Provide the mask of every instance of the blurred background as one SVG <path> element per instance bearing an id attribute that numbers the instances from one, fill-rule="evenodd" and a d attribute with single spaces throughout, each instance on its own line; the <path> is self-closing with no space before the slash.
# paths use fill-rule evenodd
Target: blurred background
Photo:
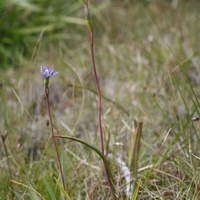
<path id="1" fill-rule="evenodd" d="M 81 1 L 75 0 L 45 0 L 41 1 L 33 0 L 2 0 L 0 3 L 0 15 L 1 19 L 0 26 L 0 37 L 1 35 L 0 51 L 1 69 L 6 69 L 10 67 L 16 68 L 23 65 L 23 61 L 28 61 L 38 59 L 37 56 L 49 51 L 61 51 L 66 47 L 76 49 L 84 43 L 86 39 L 85 34 L 84 18 L 82 5 Z M 107 40 L 111 42 L 120 43 L 131 41 L 136 44 L 140 41 L 144 42 L 145 39 L 152 40 L 156 37 L 152 30 L 159 26 L 159 31 L 160 37 L 164 37 L 168 34 L 177 39 L 182 40 L 186 37 L 198 37 L 199 28 L 198 21 L 194 19 L 200 17 L 194 13 L 199 9 L 199 0 L 189 0 L 191 1 L 183 0 L 126 0 L 122 1 L 116 0 L 91 0 L 91 10 L 95 26 L 95 33 L 96 41 L 101 43 Z M 191 32 L 184 33 L 183 21 Z M 176 28 L 180 31 L 179 35 L 173 32 Z M 199 44 L 193 42 L 195 47 Z"/>

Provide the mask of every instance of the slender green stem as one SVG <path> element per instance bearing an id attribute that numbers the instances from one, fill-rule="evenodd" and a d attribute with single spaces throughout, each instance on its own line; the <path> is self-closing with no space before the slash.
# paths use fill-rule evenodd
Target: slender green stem
<path id="1" fill-rule="evenodd" d="M 58 149 L 56 142 L 54 131 L 52 118 L 51 113 L 49 98 L 49 88 L 47 87 L 45 87 L 45 92 L 47 104 L 48 111 L 50 123 L 51 129 L 51 135 L 53 142 L 56 153 L 57 160 L 59 169 L 62 182 L 63 187 L 66 192 L 66 188 L 64 178 L 63 172 L 62 168 L 59 154 Z M 66 199 L 65 196 L 64 199 Z"/>

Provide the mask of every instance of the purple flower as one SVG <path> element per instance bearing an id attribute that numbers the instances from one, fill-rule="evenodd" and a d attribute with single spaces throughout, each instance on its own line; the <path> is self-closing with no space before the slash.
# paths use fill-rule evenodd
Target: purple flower
<path id="1" fill-rule="evenodd" d="M 60 72 L 54 72 L 54 66 L 52 66 L 48 69 L 46 66 L 42 67 L 41 65 L 41 73 L 45 79 L 49 79 L 49 78 L 58 74 Z"/>

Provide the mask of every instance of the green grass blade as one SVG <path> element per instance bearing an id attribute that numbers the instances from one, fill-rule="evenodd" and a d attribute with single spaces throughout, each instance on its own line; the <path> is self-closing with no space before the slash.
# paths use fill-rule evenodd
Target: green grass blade
<path id="1" fill-rule="evenodd" d="M 94 151 L 100 156 L 104 163 L 107 170 L 107 171 L 113 185 L 113 177 L 111 172 L 109 160 L 101 153 L 101 151 L 89 144 L 83 141 L 76 138 L 67 136 L 58 135 L 56 136 L 55 137 L 55 138 L 59 138 L 72 140 L 82 144 L 89 148 L 90 149 Z M 114 189 L 114 186 L 113 187 Z"/>
<path id="2" fill-rule="evenodd" d="M 80 18 L 74 17 L 65 16 L 61 16 L 60 19 L 62 21 L 66 23 L 74 24 L 79 25 L 86 25 L 86 24 L 85 20 Z"/>
<path id="3" fill-rule="evenodd" d="M 67 193 L 64 189 L 63 187 L 55 176 L 53 177 L 60 190 L 62 191 L 66 199 L 67 200 L 71 200 L 71 199 Z"/>
<path id="4" fill-rule="evenodd" d="M 137 198 L 139 190 L 140 183 L 141 181 L 141 177 L 138 182 L 136 182 L 135 188 L 133 192 L 131 200 L 137 200 Z"/>
<path id="5" fill-rule="evenodd" d="M 40 199 L 36 193 L 32 190 L 29 189 L 28 192 L 31 200 L 40 200 Z"/>
<path id="6" fill-rule="evenodd" d="M 48 182 L 44 176 L 43 179 L 43 180 L 48 191 L 52 200 L 56 200 L 56 198 L 52 189 L 49 183 Z"/>

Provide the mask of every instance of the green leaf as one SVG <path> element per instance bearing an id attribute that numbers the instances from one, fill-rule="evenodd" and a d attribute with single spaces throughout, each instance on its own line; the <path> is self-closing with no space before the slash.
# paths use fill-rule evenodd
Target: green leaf
<path id="1" fill-rule="evenodd" d="M 52 200 L 56 200 L 56 198 L 52 189 L 50 185 L 46 179 L 47 178 L 43 177 L 43 180 L 49 193 Z"/>
<path id="2" fill-rule="evenodd" d="M 61 15 L 60 20 L 66 23 L 68 23 L 80 25 L 86 25 L 86 21 L 83 19 L 75 17 L 63 16 L 62 17 Z"/>
<path id="3" fill-rule="evenodd" d="M 135 183 L 136 185 L 133 192 L 131 200 L 137 200 L 138 192 L 139 192 L 139 188 L 141 180 L 141 177 L 138 182 Z"/>
<path id="4" fill-rule="evenodd" d="M 89 144 L 83 141 L 76 138 L 67 136 L 58 135 L 53 137 L 58 138 L 60 138 L 72 140 L 82 144 L 94 151 L 100 156 L 104 163 L 107 170 L 109 176 L 112 182 L 113 185 L 113 178 L 110 167 L 110 163 L 108 159 L 101 153 L 101 151 Z"/>
<path id="5" fill-rule="evenodd" d="M 67 193 L 64 189 L 63 187 L 55 176 L 53 177 L 60 190 L 61 191 L 62 191 L 66 199 L 67 200 L 71 200 L 71 199 Z"/>
<path id="6" fill-rule="evenodd" d="M 29 189 L 28 192 L 31 200 L 40 200 L 40 199 L 37 194 L 33 191 Z"/>

